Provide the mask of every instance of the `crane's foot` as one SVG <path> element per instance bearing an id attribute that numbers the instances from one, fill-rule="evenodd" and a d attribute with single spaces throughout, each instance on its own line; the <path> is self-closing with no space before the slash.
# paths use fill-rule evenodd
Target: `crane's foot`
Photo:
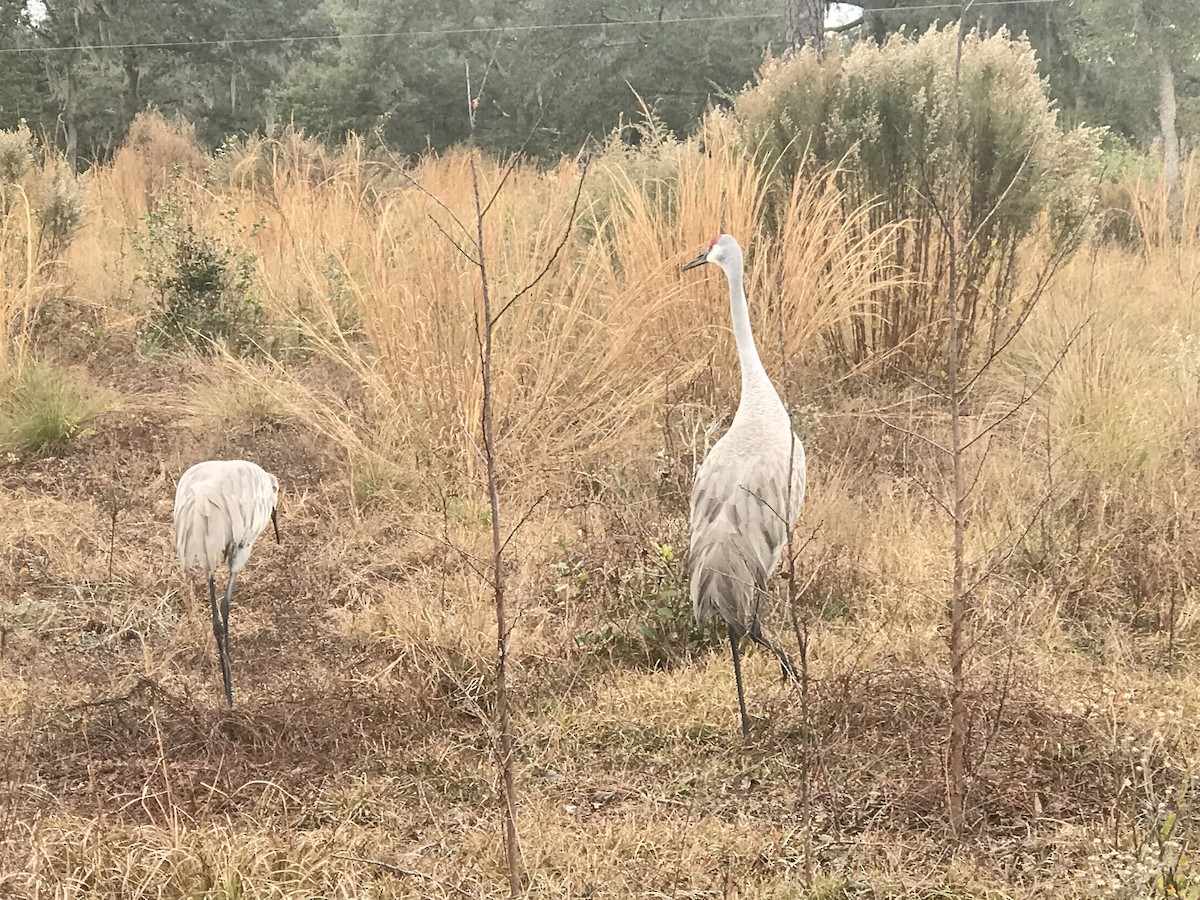
<path id="1" fill-rule="evenodd" d="M 746 718 L 741 724 L 741 736 L 744 744 L 750 744 L 762 736 L 769 726 L 771 721 L 769 718 L 753 716 L 748 714 Z"/>

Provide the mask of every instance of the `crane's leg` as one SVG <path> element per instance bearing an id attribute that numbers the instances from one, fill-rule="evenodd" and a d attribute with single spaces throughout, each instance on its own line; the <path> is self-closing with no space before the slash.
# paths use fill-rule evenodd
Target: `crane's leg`
<path id="1" fill-rule="evenodd" d="M 756 643 L 772 652 L 780 662 L 783 680 L 791 680 L 796 683 L 799 678 L 791 658 L 787 652 L 776 646 L 762 634 L 758 627 L 749 630 L 747 634 Z"/>
<path id="2" fill-rule="evenodd" d="M 741 721 L 741 727 L 743 739 L 748 741 L 750 725 L 746 707 L 742 678 L 739 643 L 740 643 L 740 636 L 732 625 L 728 625 L 728 635 L 730 640 Z"/>
<path id="3" fill-rule="evenodd" d="M 232 707 L 231 685 L 227 646 L 225 635 L 227 630 L 224 626 L 218 606 L 215 584 L 215 577 L 210 575 L 208 581 L 213 629 L 214 636 L 216 641 L 228 706 Z"/>
<path id="4" fill-rule="evenodd" d="M 232 592 L 236 576 L 236 572 L 231 571 L 221 604 L 223 655 L 223 675 L 226 698 L 229 708 L 233 707 L 232 692 L 231 659 L 229 644 L 229 631 L 228 627 Z"/>

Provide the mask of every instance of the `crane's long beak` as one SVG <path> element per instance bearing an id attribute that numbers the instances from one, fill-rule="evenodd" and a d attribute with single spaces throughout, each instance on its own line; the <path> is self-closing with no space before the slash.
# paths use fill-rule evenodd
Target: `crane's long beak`
<path id="1" fill-rule="evenodd" d="M 274 528 L 277 544 L 281 543 L 277 517 L 277 507 L 272 509 L 271 517 Z"/>
<path id="2" fill-rule="evenodd" d="M 701 253 L 694 259 L 686 263 L 682 267 L 682 271 L 686 271 L 706 263 L 708 251 L 705 251 Z"/>

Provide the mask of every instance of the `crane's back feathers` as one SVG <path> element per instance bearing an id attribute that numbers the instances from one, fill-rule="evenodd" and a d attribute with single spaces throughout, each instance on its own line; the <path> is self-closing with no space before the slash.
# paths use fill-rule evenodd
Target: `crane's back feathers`
<path id="1" fill-rule="evenodd" d="M 278 479 L 255 464 L 241 459 L 200 462 L 188 469 L 181 477 L 177 487 L 174 511 L 177 555 L 183 568 L 200 567 L 208 577 L 226 560 L 232 571 L 237 572 L 249 558 L 251 545 L 270 521 L 278 500 Z"/>
<path id="2" fill-rule="evenodd" d="M 760 432 L 752 428 L 732 429 L 712 449 L 697 472 L 691 499 L 691 532 L 688 555 L 690 591 L 694 613 L 699 620 L 718 615 L 740 634 L 758 634 L 758 610 L 761 594 L 777 565 L 805 496 L 806 476 L 804 450 L 797 437 L 792 445 L 790 428 L 785 425 L 783 441 L 778 440 L 778 429 Z M 789 467 L 792 485 L 789 494 Z"/>

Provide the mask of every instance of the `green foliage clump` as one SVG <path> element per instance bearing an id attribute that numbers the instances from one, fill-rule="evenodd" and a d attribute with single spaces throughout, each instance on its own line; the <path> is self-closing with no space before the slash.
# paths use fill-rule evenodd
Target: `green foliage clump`
<path id="1" fill-rule="evenodd" d="M 26 203 L 36 230 L 36 243 L 39 251 L 53 257 L 65 250 L 83 220 L 84 194 L 78 179 L 63 159 L 52 154 L 47 156 L 42 166 L 36 164 L 39 148 L 29 128 L 22 122 L 16 129 L 0 132 L 0 214 L 7 214 L 21 208 L 20 203 Z"/>
<path id="2" fill-rule="evenodd" d="M 642 642 L 642 652 L 654 668 L 665 666 L 680 649 L 699 649 L 712 645 L 712 630 L 707 627 L 707 623 L 698 623 L 693 615 L 683 562 L 669 543 L 653 543 L 653 554 L 640 576 L 640 599 L 641 615 L 636 627 Z"/>
<path id="3" fill-rule="evenodd" d="M 253 258 L 223 239 L 197 231 L 194 226 L 181 224 L 181 210 L 175 203 L 160 203 L 146 217 L 146 232 L 138 236 L 137 243 L 146 263 L 144 279 L 157 296 L 159 307 L 153 318 L 147 340 L 168 347 L 190 346 L 208 353 L 221 344 L 234 354 L 245 354 L 260 345 L 262 337 L 262 308 L 253 295 L 255 279 Z"/>
<path id="4" fill-rule="evenodd" d="M 733 114 L 738 141 L 775 165 L 776 190 L 788 192 L 795 180 L 837 166 L 848 206 L 872 205 L 872 225 L 902 224 L 895 236 L 894 261 L 903 278 L 889 289 L 881 314 L 857 333 L 854 345 L 833 349 L 854 364 L 903 346 L 913 368 L 930 368 L 944 345 L 949 244 L 941 222 L 954 218 L 962 238 L 958 263 L 966 345 L 996 346 L 1020 317 L 1020 303 L 1013 303 L 1016 247 L 1044 221 L 1051 254 L 1065 256 L 1078 245 L 1091 203 L 1100 134 L 1092 129 L 1062 130 L 1029 42 L 1000 32 L 989 37 L 967 32 L 960 51 L 956 24 L 914 38 L 895 34 L 882 47 L 862 43 L 845 55 L 832 54 L 822 60 L 809 50 L 766 64 L 757 85 L 738 96 Z"/>
<path id="5" fill-rule="evenodd" d="M 23 121 L 16 129 L 0 131 L 0 185 L 5 186 L 5 198 L 9 186 L 20 183 L 33 166 L 33 135 Z"/>
<path id="6" fill-rule="evenodd" d="M 26 362 L 7 377 L 0 400 L 0 446 L 8 453 L 20 456 L 58 447 L 88 431 L 89 427 L 106 409 L 103 393 L 82 383 L 69 372 L 41 362 Z"/>
<path id="7" fill-rule="evenodd" d="M 47 164 L 34 185 L 31 194 L 37 214 L 40 241 L 51 256 L 57 256 L 66 249 L 83 220 L 84 194 L 78 178 L 63 160 L 56 160 Z"/>
<path id="8" fill-rule="evenodd" d="M 718 632 L 710 623 L 697 623 L 692 612 L 685 565 L 671 544 L 654 542 L 651 553 L 623 579 L 619 593 L 621 615 L 629 617 L 623 621 L 606 621 L 593 630 L 575 635 L 576 646 L 597 653 L 603 652 L 652 669 L 666 668 L 690 651 L 708 649 L 719 643 Z M 564 560 L 554 565 L 561 580 L 560 589 L 572 591 L 576 600 L 586 599 L 593 591 L 587 570 Z"/>
<path id="9" fill-rule="evenodd" d="M 643 122 L 620 124 L 610 133 L 592 164 L 593 172 L 586 181 L 586 194 L 589 204 L 580 223 L 582 233 L 588 237 L 602 233 L 611 211 L 633 197 L 648 199 L 663 215 L 665 222 L 674 220 L 677 209 L 679 172 L 684 155 L 695 152 L 693 147 L 680 141 L 650 109 L 643 107 Z"/>

